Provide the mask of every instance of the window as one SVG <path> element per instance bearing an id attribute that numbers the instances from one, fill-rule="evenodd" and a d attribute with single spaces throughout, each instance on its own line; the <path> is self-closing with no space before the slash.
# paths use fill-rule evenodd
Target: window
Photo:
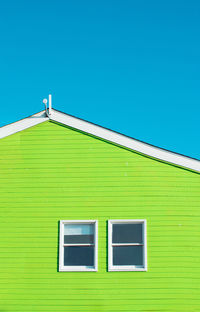
<path id="1" fill-rule="evenodd" d="M 97 271 L 97 221 L 91 220 L 86 221 L 78 220 L 61 220 L 60 223 L 60 240 L 59 263 L 59 271 Z"/>
<path id="2" fill-rule="evenodd" d="M 109 271 L 147 271 L 147 264 L 146 241 L 146 220 L 109 220 L 108 225 L 108 265 Z"/>

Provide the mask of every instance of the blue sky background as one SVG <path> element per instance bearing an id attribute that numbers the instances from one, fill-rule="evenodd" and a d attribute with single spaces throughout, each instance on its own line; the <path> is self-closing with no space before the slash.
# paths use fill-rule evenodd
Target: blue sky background
<path id="1" fill-rule="evenodd" d="M 54 108 L 109 128 L 149 143 L 196 158 L 200 159 L 200 1 L 188 0 L 169 0 L 165 1 L 145 0 L 102 0 L 98 1 L 80 0 L 36 0 L 24 1 L 9 0 L 0 2 L 0 38 L 1 42 L 0 55 L 0 126 L 28 116 L 43 109 L 42 99 L 51 93 Z"/>

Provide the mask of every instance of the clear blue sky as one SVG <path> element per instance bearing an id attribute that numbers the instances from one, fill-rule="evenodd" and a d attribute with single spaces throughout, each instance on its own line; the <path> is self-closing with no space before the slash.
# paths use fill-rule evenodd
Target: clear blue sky
<path id="1" fill-rule="evenodd" d="M 146 1 L 126 0 L 78 0 L 36 0 L 32 1 L 10 0 L 0 2 L 0 31 L 1 35 L 0 62 L 0 126 L 25 117 L 43 109 L 42 99 L 52 92 L 53 107 L 65 112 L 161 147 L 200 159 L 200 1 L 188 0 Z"/>

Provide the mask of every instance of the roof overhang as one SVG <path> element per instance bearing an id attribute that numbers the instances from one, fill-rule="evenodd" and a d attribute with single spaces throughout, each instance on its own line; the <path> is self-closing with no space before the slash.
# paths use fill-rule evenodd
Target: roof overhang
<path id="1" fill-rule="evenodd" d="M 33 115 L 23 119 L 10 124 L 4 126 L 0 128 L 0 139 L 8 136 L 26 129 L 48 120 L 49 120 L 49 116 L 48 118 L 45 111 L 42 111 Z"/>
<path id="2" fill-rule="evenodd" d="M 67 114 L 58 111 L 54 109 L 51 109 L 51 114 L 47 116 L 46 112 L 42 111 L 38 113 L 26 118 L 8 125 L 4 126 L 0 128 L 0 139 L 10 135 L 26 129 L 46 121 L 51 120 L 92 135 L 105 140 L 116 144 L 142 154 L 156 159 L 162 161 L 169 163 L 195 171 L 200 172 L 200 161 L 192 158 L 169 151 L 140 141 L 129 137 L 124 135 L 89 122 Z"/>

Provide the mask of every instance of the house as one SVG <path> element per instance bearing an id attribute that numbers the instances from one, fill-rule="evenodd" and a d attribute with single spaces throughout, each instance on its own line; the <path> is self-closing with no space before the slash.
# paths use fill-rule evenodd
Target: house
<path id="1" fill-rule="evenodd" d="M 192 312 L 200 311 L 200 167 L 200 161 L 158 148 L 53 109 L 50 96 L 48 108 L 37 114 L 0 128 L 0 216 L 1 222 L 0 233 L 0 311 L 11 312 L 57 312 L 76 311 L 135 312 L 139 311 Z"/>

